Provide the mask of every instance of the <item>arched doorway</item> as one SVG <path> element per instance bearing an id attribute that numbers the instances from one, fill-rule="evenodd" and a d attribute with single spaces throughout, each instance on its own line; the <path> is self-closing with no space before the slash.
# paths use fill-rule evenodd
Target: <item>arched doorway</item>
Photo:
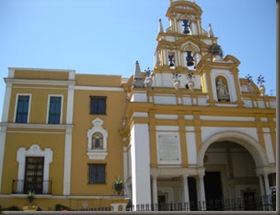
<path id="1" fill-rule="evenodd" d="M 256 167 L 255 162 L 249 151 L 242 146 L 236 143 L 228 141 L 218 141 L 220 142 L 215 142 L 209 146 L 205 153 L 204 160 L 205 175 L 204 180 L 206 202 L 207 209 L 219 210 L 223 210 L 225 200 L 243 199 L 244 210 L 256 210 L 256 198 L 261 195 L 259 188 L 259 180 L 256 174 Z"/>
<path id="2" fill-rule="evenodd" d="M 205 197 L 207 204 L 207 210 L 228 210 L 232 208 L 225 208 L 225 201 L 230 201 L 235 200 L 234 207 L 241 205 L 243 210 L 255 210 L 256 204 L 256 198 L 266 194 L 269 189 L 268 179 L 266 180 L 268 172 L 272 170 L 271 165 L 269 165 L 266 153 L 263 147 L 255 139 L 248 135 L 240 132 L 231 131 L 229 132 L 224 132 L 213 135 L 203 142 L 198 153 L 198 166 L 204 169 L 205 174 L 204 179 Z M 218 199 L 220 199 L 220 203 L 217 205 Z M 240 210 L 237 207 L 233 209 Z M 237 200 L 241 202 L 236 202 Z"/>

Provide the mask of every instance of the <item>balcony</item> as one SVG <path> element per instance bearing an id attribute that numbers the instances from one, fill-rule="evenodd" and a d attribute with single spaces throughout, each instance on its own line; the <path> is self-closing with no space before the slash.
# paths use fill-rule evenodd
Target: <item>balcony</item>
<path id="1" fill-rule="evenodd" d="M 41 183 L 33 183 L 27 182 L 23 180 L 13 180 L 12 185 L 12 194 L 26 194 L 30 191 L 34 191 L 36 195 L 51 195 L 52 193 L 52 181 L 49 180 L 40 182 Z"/>

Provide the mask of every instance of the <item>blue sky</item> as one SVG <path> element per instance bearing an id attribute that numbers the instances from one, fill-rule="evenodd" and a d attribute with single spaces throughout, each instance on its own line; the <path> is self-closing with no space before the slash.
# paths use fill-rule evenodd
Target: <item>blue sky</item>
<path id="1" fill-rule="evenodd" d="M 2 113 L 5 86 L 3 78 L 8 75 L 8 67 L 44 68 L 57 69 L 72 69 L 79 73 L 120 75 L 124 77 L 129 77 L 134 74 L 135 60 L 139 60 L 142 71 L 153 66 L 153 55 L 157 44 L 156 39 L 158 31 L 158 21 L 161 17 L 165 30 L 170 24 L 165 14 L 169 6 L 169 0 L 52 0 L 0 0 L 0 113 Z M 248 74 L 252 75 L 255 83 L 258 76 L 262 74 L 266 81 L 267 94 L 275 94 L 276 86 L 276 4 L 275 0 L 196 0 L 196 3 L 203 9 L 202 20 L 202 25 L 206 31 L 210 22 L 225 55 L 232 55 L 241 60 L 239 76 L 244 77 Z"/>

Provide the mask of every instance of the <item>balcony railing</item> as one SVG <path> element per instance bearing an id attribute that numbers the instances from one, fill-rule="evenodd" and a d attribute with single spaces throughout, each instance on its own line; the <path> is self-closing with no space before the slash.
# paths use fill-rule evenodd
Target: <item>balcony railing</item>
<path id="1" fill-rule="evenodd" d="M 40 183 L 33 183 L 27 182 L 24 180 L 13 180 L 12 187 L 12 193 L 15 194 L 26 194 L 30 191 L 32 191 L 36 194 L 49 195 L 52 193 L 52 181 L 48 180 L 47 181 L 43 181 Z"/>

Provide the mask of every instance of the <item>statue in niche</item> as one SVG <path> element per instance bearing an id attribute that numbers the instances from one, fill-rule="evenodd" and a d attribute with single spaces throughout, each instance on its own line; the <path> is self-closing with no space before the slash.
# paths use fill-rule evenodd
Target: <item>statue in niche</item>
<path id="1" fill-rule="evenodd" d="M 101 133 L 94 133 L 92 139 L 92 149 L 103 149 L 103 137 Z"/>
<path id="2" fill-rule="evenodd" d="M 223 82 L 221 78 L 217 81 L 216 85 L 217 91 L 218 101 L 229 101 L 229 94 L 227 90 L 227 87 Z"/>

